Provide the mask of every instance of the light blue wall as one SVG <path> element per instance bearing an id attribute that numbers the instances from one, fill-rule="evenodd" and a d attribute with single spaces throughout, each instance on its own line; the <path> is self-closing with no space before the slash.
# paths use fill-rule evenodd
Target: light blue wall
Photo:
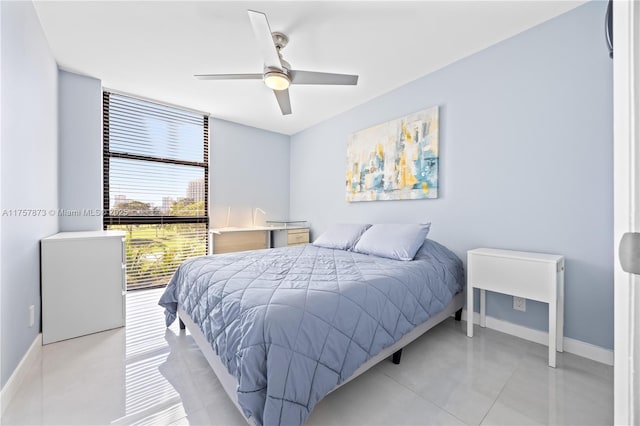
<path id="1" fill-rule="evenodd" d="M 243 226 L 250 225 L 252 221 L 252 209 L 257 207 L 267 212 L 267 218 L 276 220 L 287 219 L 289 210 L 289 154 L 290 140 L 289 136 L 263 130 L 218 119 L 210 119 L 210 182 L 212 228 L 226 226 L 227 208 L 231 207 L 229 226 Z M 257 224 L 263 224 L 264 215 L 257 214 Z"/>
<path id="2" fill-rule="evenodd" d="M 607 348 L 613 348 L 612 159 L 612 65 L 605 46 L 603 27 L 606 2 L 592 2 L 453 64 L 296 135 L 291 138 L 290 216 L 311 221 L 314 237 L 333 222 L 398 222 L 433 221 L 430 236 L 448 246 L 464 259 L 467 250 L 482 246 L 563 254 L 566 258 L 565 336 Z M 346 142 L 349 133 L 435 105 L 440 105 L 440 199 L 434 200 L 349 203 L 345 201 Z M 510 297 L 492 294 L 488 298 L 488 315 L 540 330 L 547 330 L 547 305 L 529 301 L 525 314 L 513 310 Z"/>
<path id="3" fill-rule="evenodd" d="M 103 209 L 102 140 L 102 91 L 101 80 L 60 70 L 59 75 L 59 97 L 58 101 L 59 127 L 59 209 L 80 211 L 81 215 L 60 215 L 60 231 L 88 231 L 101 230 L 103 226 L 103 215 L 89 214 L 84 210 L 94 211 Z"/>
<path id="4" fill-rule="evenodd" d="M 55 214 L 49 214 L 49 209 L 58 209 L 57 94 L 58 70 L 31 2 L 0 2 L 1 14 L 1 99 L 2 127 L 1 131 L 0 204 L 3 212 L 15 209 L 35 209 L 36 216 L 1 215 L 1 274 L 0 289 L 2 296 L 0 327 L 2 345 L 1 350 L 0 386 L 3 387 L 40 331 L 40 270 L 39 239 L 58 232 L 58 219 Z M 35 305 L 35 327 L 29 327 L 29 305 Z"/>

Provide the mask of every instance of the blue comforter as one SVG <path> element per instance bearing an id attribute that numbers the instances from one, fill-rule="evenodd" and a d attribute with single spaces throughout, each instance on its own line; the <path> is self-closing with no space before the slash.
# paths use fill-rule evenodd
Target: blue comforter
<path id="1" fill-rule="evenodd" d="M 203 333 L 230 373 L 238 379 L 238 400 L 245 414 L 260 425 L 298 425 L 304 423 L 316 403 L 370 358 L 443 309 L 463 286 L 464 276 L 461 260 L 445 247 L 428 239 L 412 261 L 398 261 L 346 251 L 321 248 L 309 245 L 199 257 L 185 261 L 175 273 L 158 304 L 165 307 L 167 326 L 175 320 L 178 305 L 187 312 Z"/>

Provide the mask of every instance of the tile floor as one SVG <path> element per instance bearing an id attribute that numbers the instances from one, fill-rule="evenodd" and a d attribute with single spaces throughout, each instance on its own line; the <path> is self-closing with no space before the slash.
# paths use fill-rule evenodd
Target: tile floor
<path id="1" fill-rule="evenodd" d="M 566 353 L 559 355 L 557 369 L 547 368 L 546 347 L 490 330 L 477 328 L 473 340 L 465 336 L 465 323 L 449 319 L 404 349 L 400 366 L 385 361 L 325 398 L 312 413 L 307 425 L 445 425 L 478 424 L 515 425 L 548 424 L 605 425 L 613 422 L 613 368 Z M 127 327 L 48 345 L 43 348 L 41 357 L 1 419 L 1 424 L 114 425 L 242 425 L 246 424 L 229 399 L 190 336 L 179 330 L 176 324 L 165 329 L 162 310 L 156 304 L 162 290 L 149 290 L 128 293 Z"/>

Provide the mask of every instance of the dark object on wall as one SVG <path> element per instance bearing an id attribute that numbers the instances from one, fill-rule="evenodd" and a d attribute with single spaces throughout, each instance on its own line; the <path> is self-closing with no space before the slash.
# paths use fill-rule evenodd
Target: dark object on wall
<path id="1" fill-rule="evenodd" d="M 626 272 L 636 274 L 640 274 L 640 233 L 634 232 L 630 232 L 624 234 L 620 242 L 619 249 L 619 258 L 622 269 Z"/>
<path id="2" fill-rule="evenodd" d="M 613 58 L 613 0 L 609 0 L 606 13 L 605 20 L 605 35 L 609 53 L 610 58 Z"/>

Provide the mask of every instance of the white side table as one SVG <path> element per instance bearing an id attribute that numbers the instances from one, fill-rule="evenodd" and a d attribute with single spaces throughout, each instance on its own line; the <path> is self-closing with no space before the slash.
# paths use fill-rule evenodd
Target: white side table
<path id="1" fill-rule="evenodd" d="M 549 367 L 556 367 L 556 350 L 563 353 L 563 316 L 564 294 L 564 257 L 559 255 L 515 251 L 486 248 L 480 248 L 467 251 L 467 335 L 473 338 L 473 288 L 481 289 L 480 298 L 480 327 L 486 327 L 486 290 L 497 292 L 542 302 L 549 304 Z"/>

